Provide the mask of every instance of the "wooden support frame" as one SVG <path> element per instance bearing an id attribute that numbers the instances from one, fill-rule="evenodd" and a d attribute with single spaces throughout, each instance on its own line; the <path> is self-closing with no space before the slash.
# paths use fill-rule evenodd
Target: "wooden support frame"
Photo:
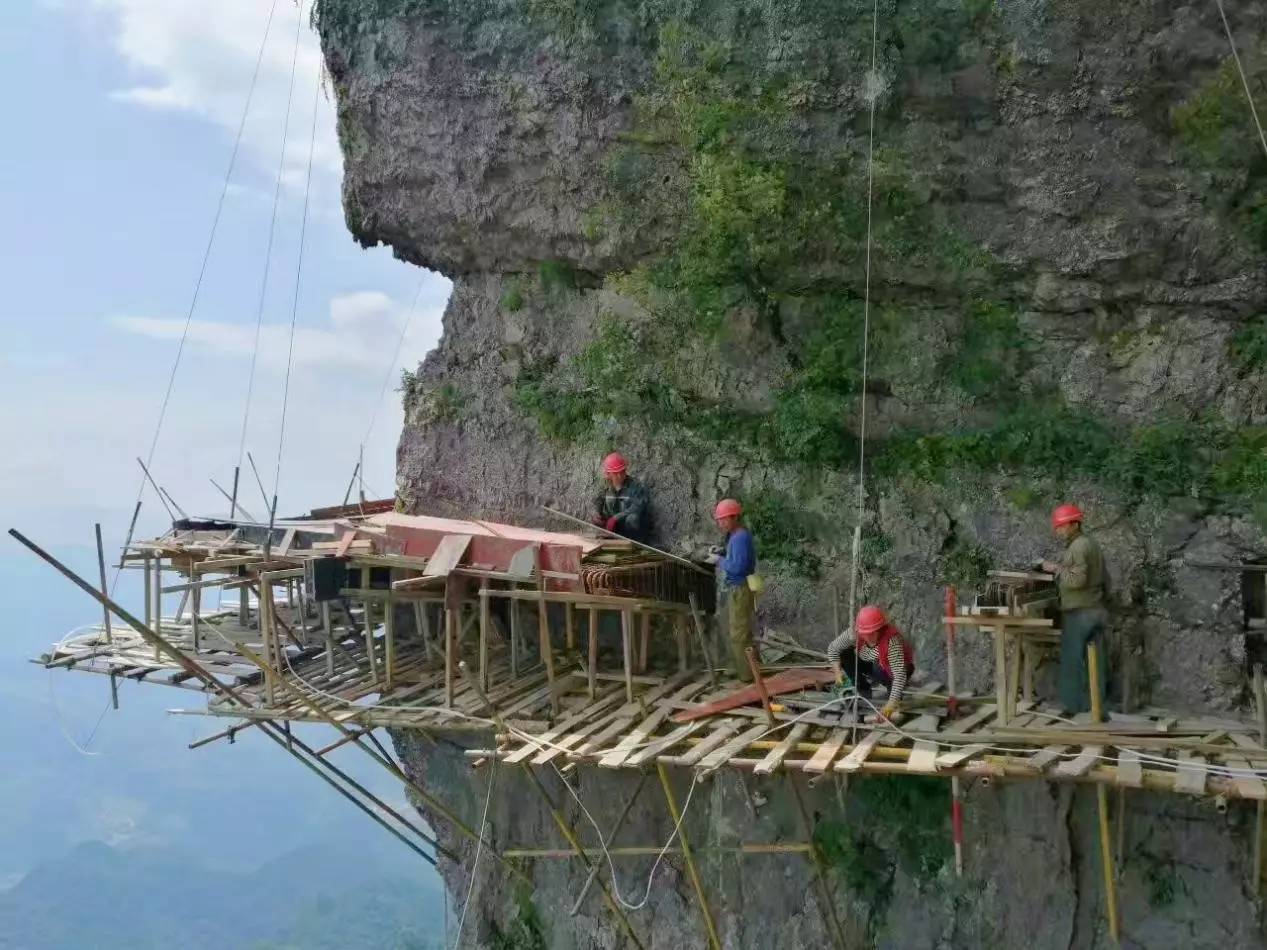
<path id="1" fill-rule="evenodd" d="M 1120 943 L 1120 932 L 1116 883 L 1111 844 L 1108 793 L 1107 785 L 1096 784 L 1098 813 L 1099 839 L 1105 888 L 1106 909 L 1111 937 L 1115 943 Z M 1100 692 L 1098 648 L 1093 641 L 1087 644 L 1087 660 L 1093 721 L 1098 724 L 1102 717 L 1101 696 Z"/>
<path id="2" fill-rule="evenodd" d="M 588 610 L 588 652 L 587 677 L 589 696 L 592 702 L 596 697 L 597 662 L 598 656 L 598 639 L 599 611 L 597 607 L 591 606 Z"/>

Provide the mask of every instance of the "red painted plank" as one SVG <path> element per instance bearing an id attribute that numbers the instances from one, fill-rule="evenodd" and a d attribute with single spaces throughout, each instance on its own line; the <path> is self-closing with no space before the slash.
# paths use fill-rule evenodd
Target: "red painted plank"
<path id="1" fill-rule="evenodd" d="M 766 690 L 771 696 L 784 694 L 832 682 L 835 678 L 834 673 L 829 669 L 805 668 L 783 671 L 765 679 Z M 757 686 L 751 685 L 714 701 L 691 708 L 675 715 L 673 721 L 682 723 L 762 701 Z"/>

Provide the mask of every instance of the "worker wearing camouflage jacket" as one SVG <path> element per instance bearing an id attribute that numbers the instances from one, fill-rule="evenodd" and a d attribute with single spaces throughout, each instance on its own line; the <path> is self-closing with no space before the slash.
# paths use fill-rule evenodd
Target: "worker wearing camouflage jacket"
<path id="1" fill-rule="evenodd" d="M 1108 615 L 1106 607 L 1110 583 L 1102 552 L 1097 542 L 1082 530 L 1083 513 L 1076 505 L 1066 504 L 1053 511 L 1051 522 L 1053 529 L 1066 546 L 1061 561 L 1043 561 L 1042 568 L 1054 575 L 1058 586 L 1061 612 L 1061 641 L 1059 683 L 1060 702 L 1066 715 L 1090 711 L 1090 679 L 1087 661 L 1087 646 L 1092 643 L 1096 644 L 1099 659 L 1097 688 L 1100 694 L 1100 706 L 1103 710 L 1107 674 L 1107 657 L 1105 648 Z"/>
<path id="2" fill-rule="evenodd" d="M 625 459 L 618 453 L 611 453 L 603 460 L 604 489 L 594 497 L 595 513 L 591 520 L 597 526 L 635 541 L 646 544 L 650 541 L 652 524 L 649 492 L 644 484 L 627 473 Z"/>

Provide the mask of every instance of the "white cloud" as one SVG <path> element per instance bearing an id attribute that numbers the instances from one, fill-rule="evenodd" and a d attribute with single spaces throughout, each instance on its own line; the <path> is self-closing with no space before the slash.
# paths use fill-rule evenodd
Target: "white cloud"
<path id="1" fill-rule="evenodd" d="M 305 326 L 302 315 L 294 333 L 293 362 L 294 367 L 321 366 L 381 371 L 393 353 L 407 320 L 410 326 L 402 350 L 408 353 L 424 353 L 434 346 L 440 335 L 443 301 L 433 294 L 427 299 L 420 299 L 410 320 L 408 302 L 401 304 L 379 291 L 364 291 L 334 297 L 330 302 L 328 325 L 320 327 Z M 246 324 L 223 321 L 192 320 L 186 345 L 226 356 L 249 357 L 255 344 L 255 328 Z M 260 328 L 259 369 L 281 371 L 286 369 L 290 330 L 289 323 L 266 323 Z M 179 340 L 185 327 L 184 319 L 135 316 L 114 316 L 109 322 L 126 332 L 161 340 Z M 447 284 L 442 278 L 428 276 L 428 282 Z"/>
<path id="2" fill-rule="evenodd" d="M 236 136 L 273 0 L 218 0 L 212 6 L 198 0 L 87 0 L 94 9 L 105 15 L 115 50 L 133 74 L 129 84 L 111 92 L 112 98 L 143 108 L 196 114 L 221 126 L 229 137 Z M 287 141 L 284 180 L 288 187 L 302 186 L 307 162 L 315 87 L 321 75 L 322 60 L 317 39 L 310 26 L 308 0 L 277 0 L 244 133 L 244 148 L 259 171 L 275 175 L 294 60 L 296 78 Z M 323 94 L 318 100 L 316 140 L 313 149 L 314 166 L 327 180 L 319 184 L 328 196 L 342 166 L 332 111 Z"/>

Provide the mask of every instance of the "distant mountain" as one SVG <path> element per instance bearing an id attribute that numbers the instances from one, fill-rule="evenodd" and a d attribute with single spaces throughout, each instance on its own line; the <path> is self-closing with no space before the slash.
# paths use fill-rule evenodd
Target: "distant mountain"
<path id="1" fill-rule="evenodd" d="M 129 852 L 96 842 L 79 845 L 60 858 L 39 865 L 9 891 L 0 893 L 0 948 L 7 950 L 139 950 L 177 947 L 198 950 L 235 946 L 263 950 L 310 950 L 374 948 L 393 950 L 432 950 L 443 946 L 443 896 L 438 876 L 423 864 L 365 859 L 349 841 L 333 847 L 315 843 L 275 859 L 248 874 L 215 870 L 199 857 L 143 848 Z"/>

